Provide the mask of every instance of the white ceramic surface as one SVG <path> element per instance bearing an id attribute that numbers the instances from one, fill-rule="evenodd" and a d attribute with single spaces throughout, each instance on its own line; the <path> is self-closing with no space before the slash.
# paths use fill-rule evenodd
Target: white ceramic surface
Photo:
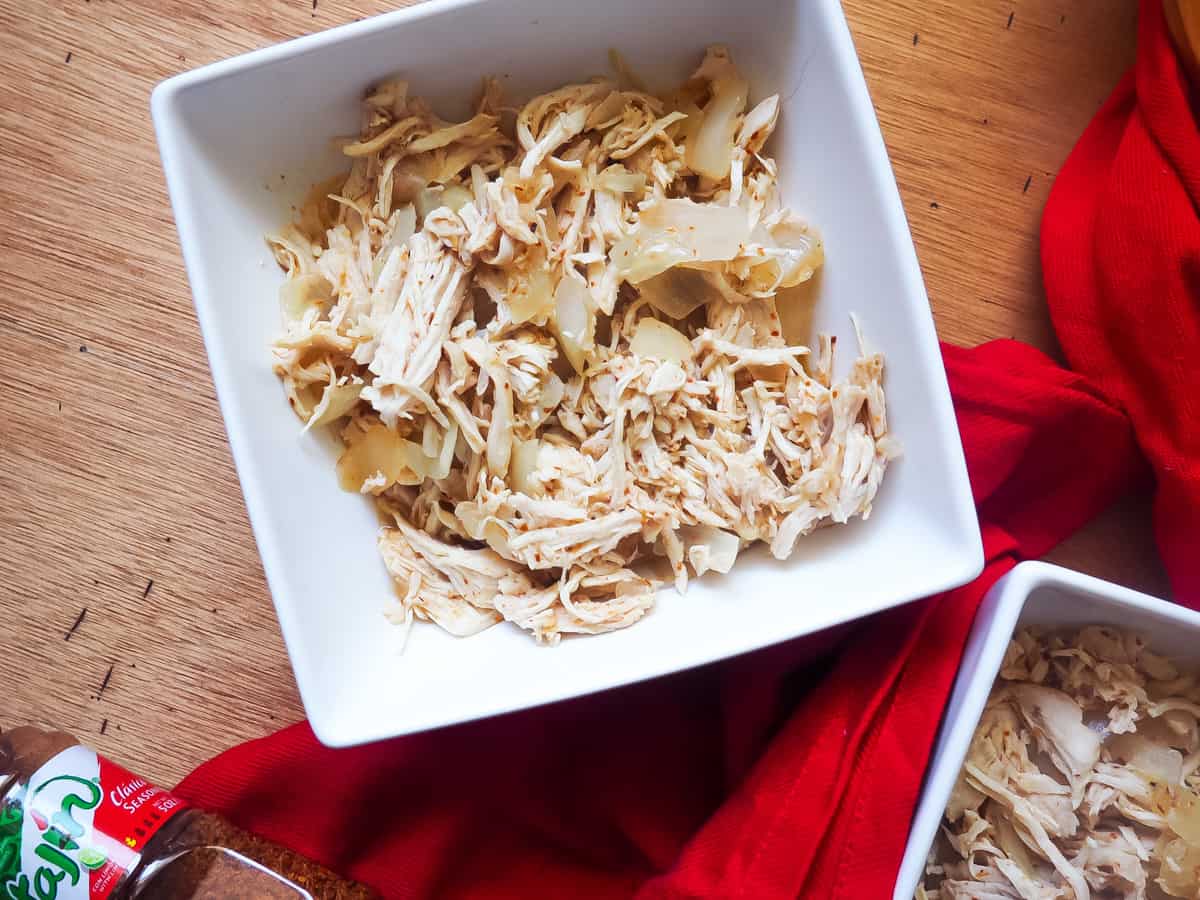
<path id="1" fill-rule="evenodd" d="M 321 741 L 343 746 L 528 707 L 673 672 L 799 636 L 961 584 L 981 571 L 982 551 L 960 444 L 928 303 L 897 190 L 845 20 L 836 0 L 610 0 L 598 5 L 549 0 L 434 0 L 428 3 L 221 62 L 171 79 L 154 91 L 152 110 L 179 234 L 219 398 L 258 546 L 307 713 Z M 843 370 L 854 345 L 848 315 L 857 311 L 870 341 L 887 353 L 891 425 L 906 449 L 885 480 L 870 521 L 826 530 L 801 542 L 792 559 L 780 565 L 762 553 L 746 554 L 729 576 L 701 579 L 682 597 L 665 591 L 655 612 L 631 630 L 542 648 L 510 626 L 462 641 L 419 626 L 401 657 L 397 632 L 381 616 L 393 591 L 374 546 L 377 521 L 368 500 L 339 491 L 334 474 L 335 451 L 328 437 L 303 436 L 270 368 L 268 345 L 279 324 L 275 297 L 280 277 L 261 236 L 281 224 L 312 182 L 344 168 L 328 139 L 356 131 L 359 98 L 368 84 L 399 72 L 445 116 L 464 115 L 483 73 L 499 73 L 517 98 L 607 71 L 608 48 L 618 47 L 653 86 L 674 84 L 698 62 L 707 43 L 727 42 L 752 83 L 754 98 L 778 91 L 783 97 L 780 127 L 769 149 L 780 163 L 785 200 L 821 227 L 828 250 L 814 326 L 839 334 Z"/>
<path id="2" fill-rule="evenodd" d="M 926 858 L 1011 637 L 1018 626 L 1033 625 L 1068 628 L 1091 624 L 1114 625 L 1147 635 L 1151 648 L 1162 654 L 1200 665 L 1200 613 L 1081 573 L 1040 562 L 1025 562 L 1016 567 L 993 586 L 981 605 L 968 641 L 929 767 L 894 893 L 894 900 L 911 900 L 923 873 Z"/>

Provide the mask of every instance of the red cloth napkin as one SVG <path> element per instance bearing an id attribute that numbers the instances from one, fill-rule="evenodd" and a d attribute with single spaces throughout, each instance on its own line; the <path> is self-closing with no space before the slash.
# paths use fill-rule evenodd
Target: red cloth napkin
<path id="1" fill-rule="evenodd" d="M 1143 0 L 1140 10 L 1137 60 L 1083 135 L 1054 184 L 1042 224 L 1042 259 L 1045 283 L 1053 324 L 1072 369 L 1088 375 L 1133 418 L 1140 446 L 1153 467 L 1157 483 L 1155 506 L 1156 538 L 1177 598 L 1193 605 L 1200 603 L 1200 339 L 1200 130 L 1188 81 L 1171 43 L 1160 0 Z"/>
<path id="2" fill-rule="evenodd" d="M 1039 556 L 1143 479 L 1143 449 L 1158 478 L 1158 536 L 1180 598 L 1200 602 L 1196 560 L 1187 548 L 1200 546 L 1200 428 L 1191 351 L 1198 346 L 1200 146 L 1156 0 L 1144 0 L 1138 64 L 1080 142 L 1055 186 L 1043 228 L 1043 259 L 1053 316 L 1069 360 L 1087 376 L 1066 371 L 1035 350 L 1004 340 L 971 350 L 943 347 L 989 560 L 984 575 L 967 587 L 881 614 L 866 622 L 658 681 L 490 720 L 349 750 L 322 748 L 304 723 L 231 750 L 193 772 L 177 789 L 182 796 L 397 897 L 803 897 L 867 900 L 890 897 L 925 766 L 972 618 L 984 592 L 1018 558 Z"/>

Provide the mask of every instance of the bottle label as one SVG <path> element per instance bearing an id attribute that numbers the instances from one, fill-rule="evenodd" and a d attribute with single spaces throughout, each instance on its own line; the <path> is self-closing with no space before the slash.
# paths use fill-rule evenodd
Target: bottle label
<path id="1" fill-rule="evenodd" d="M 127 874 L 135 870 L 147 841 L 172 817 L 186 807 L 184 802 L 81 746 L 74 746 L 54 756 L 36 772 L 24 787 L 10 792 L 0 813 L 0 900 L 104 900 L 112 895 Z M 12 830 L 2 828 L 7 821 Z"/>

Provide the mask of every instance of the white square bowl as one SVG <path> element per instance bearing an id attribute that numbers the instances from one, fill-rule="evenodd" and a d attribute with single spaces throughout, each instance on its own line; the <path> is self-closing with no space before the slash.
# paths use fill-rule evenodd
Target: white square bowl
<path id="1" fill-rule="evenodd" d="M 928 769 L 894 892 L 894 900 L 911 900 L 924 871 L 926 858 L 1012 635 L 1019 627 L 1037 625 L 1054 628 L 1069 628 L 1095 624 L 1133 630 L 1146 636 L 1153 651 L 1200 666 L 1200 613 L 1081 573 L 1040 562 L 1025 562 L 1016 567 L 993 586 L 980 606 L 969 637 Z"/>
<path id="2" fill-rule="evenodd" d="M 154 90 L 152 112 L 189 278 L 247 507 L 306 711 L 319 738 L 333 747 L 355 744 L 559 700 L 692 667 L 812 632 L 965 583 L 981 571 L 982 549 L 957 429 L 928 303 L 896 186 L 846 23 L 836 0 L 613 0 L 588 4 L 540 0 L 438 0 L 235 58 L 172 78 Z M 821 228 L 827 250 L 814 326 L 838 334 L 847 358 L 855 347 L 848 314 L 858 312 L 871 343 L 886 351 L 891 422 L 906 451 L 885 480 L 871 519 L 805 538 L 787 563 L 747 553 L 730 576 L 699 579 L 683 597 L 664 591 L 656 610 L 632 629 L 543 649 L 515 628 L 502 626 L 460 641 L 423 626 L 415 632 L 404 655 L 381 613 L 393 591 L 376 549 L 377 518 L 369 501 L 338 489 L 330 438 L 303 436 L 270 368 L 269 343 L 280 326 L 275 299 L 280 278 L 262 236 L 281 225 L 311 184 L 344 168 L 329 138 L 356 131 L 363 88 L 399 72 L 445 116 L 464 115 L 482 74 L 501 74 L 511 97 L 521 97 L 606 71 L 608 49 L 618 47 L 653 86 L 673 84 L 685 77 L 712 42 L 726 42 L 751 82 L 755 98 L 778 91 L 783 99 L 780 126 L 769 149 L 780 163 L 784 199 Z"/>

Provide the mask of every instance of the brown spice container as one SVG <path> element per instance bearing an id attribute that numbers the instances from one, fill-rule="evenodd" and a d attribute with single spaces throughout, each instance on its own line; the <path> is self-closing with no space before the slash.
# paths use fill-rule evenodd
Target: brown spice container
<path id="1" fill-rule="evenodd" d="M 310 897 L 337 900 L 367 900 L 378 896 L 373 890 L 342 878 L 302 856 L 234 826 L 220 816 L 182 806 L 169 795 L 143 783 L 138 789 L 148 800 L 146 807 L 170 808 L 132 862 L 101 894 L 113 900 L 164 900 L 168 898 L 203 900 L 232 897 L 277 898 L 287 900 Z M 48 833 L 46 858 L 60 861 L 58 870 L 33 873 L 21 870 L 21 819 L 34 813 L 25 807 L 26 793 L 39 770 L 79 742 L 66 733 L 22 726 L 0 734 L 0 896 L 10 877 L 19 897 L 23 877 L 35 890 L 37 877 L 54 881 L 55 890 L 68 879 L 91 877 L 78 865 L 79 847 L 72 835 L 86 842 L 89 837 L 74 833 L 73 808 L 68 802 L 54 819 L 42 815 L 37 827 Z M 113 834 L 106 837 L 119 843 L 122 836 Z M 71 852 L 55 853 L 55 847 L 64 847 Z"/>

